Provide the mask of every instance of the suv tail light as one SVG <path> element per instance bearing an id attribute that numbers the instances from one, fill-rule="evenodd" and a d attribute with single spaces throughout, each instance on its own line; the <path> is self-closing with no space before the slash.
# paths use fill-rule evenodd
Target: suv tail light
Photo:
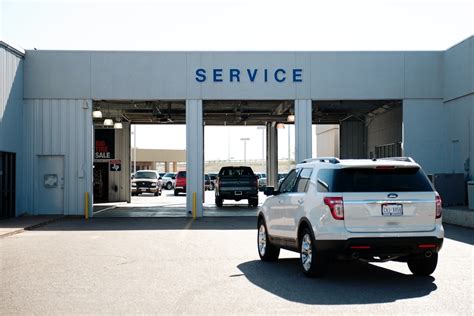
<path id="1" fill-rule="evenodd" d="M 324 203 L 329 207 L 332 215 L 334 219 L 339 220 L 343 220 L 344 218 L 344 211 L 343 198 L 341 197 L 325 197 L 324 199 Z"/>
<path id="2" fill-rule="evenodd" d="M 437 192 L 436 195 L 435 199 L 436 207 L 436 218 L 441 218 L 442 214 L 442 201 L 440 196 Z"/>

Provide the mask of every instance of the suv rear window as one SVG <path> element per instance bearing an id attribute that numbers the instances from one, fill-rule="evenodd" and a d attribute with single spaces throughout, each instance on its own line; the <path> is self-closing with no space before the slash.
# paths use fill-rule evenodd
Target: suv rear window
<path id="1" fill-rule="evenodd" d="M 433 187 L 426 176 L 420 168 L 406 168 L 384 169 L 362 168 L 344 168 L 342 169 L 321 169 L 318 174 L 317 185 L 319 192 L 424 192 L 433 191 Z"/>
<path id="2" fill-rule="evenodd" d="M 186 177 L 186 171 L 180 171 L 177 173 L 177 177 Z"/>

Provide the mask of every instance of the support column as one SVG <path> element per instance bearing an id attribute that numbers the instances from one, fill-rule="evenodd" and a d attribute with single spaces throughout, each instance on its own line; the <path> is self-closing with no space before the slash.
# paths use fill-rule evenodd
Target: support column
<path id="1" fill-rule="evenodd" d="M 278 136 L 277 129 L 274 121 L 273 123 L 266 123 L 266 133 L 267 141 L 266 153 L 267 171 L 266 169 L 267 177 L 267 186 L 272 186 L 277 188 L 278 182 Z"/>
<path id="2" fill-rule="evenodd" d="M 295 100 L 295 144 L 296 142 L 295 151 L 295 160 L 296 164 L 300 163 L 304 159 L 312 157 L 312 104 L 311 100 Z"/>
<path id="3" fill-rule="evenodd" d="M 169 171 L 170 169 L 169 170 L 170 162 L 167 161 L 163 163 L 165 164 L 164 168 L 165 166 L 165 172 L 167 173 L 171 171 Z"/>
<path id="4" fill-rule="evenodd" d="M 172 164 L 172 172 L 177 172 L 177 163 L 175 160 Z"/>
<path id="5" fill-rule="evenodd" d="M 187 173 L 186 180 L 186 202 L 188 215 L 192 215 L 193 208 L 195 204 L 196 217 L 203 217 L 203 197 L 202 193 L 204 190 L 203 184 L 204 184 L 203 174 L 204 162 L 203 135 L 203 107 L 202 100 L 186 100 L 186 162 L 187 166 L 186 169 Z"/>

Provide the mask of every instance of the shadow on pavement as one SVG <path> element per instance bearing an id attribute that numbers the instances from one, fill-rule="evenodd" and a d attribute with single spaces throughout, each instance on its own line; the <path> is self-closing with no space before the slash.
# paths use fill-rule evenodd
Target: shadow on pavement
<path id="1" fill-rule="evenodd" d="M 200 230 L 256 230 L 257 225 L 255 217 L 227 217 L 223 218 L 215 217 L 211 217 L 193 220 L 192 218 L 145 218 L 141 217 L 135 218 L 94 218 L 86 220 L 82 218 L 74 217 L 63 217 L 55 222 L 35 229 L 35 231 L 105 231 L 128 230 L 175 230 L 179 229 Z"/>
<path id="2" fill-rule="evenodd" d="M 298 259 L 281 259 L 276 262 L 263 262 L 259 260 L 242 263 L 238 267 L 249 281 L 263 289 L 286 300 L 307 304 L 326 305 L 385 303 L 426 296 L 437 289 L 433 277 L 417 277 L 378 267 L 370 264 L 359 262 L 336 262 L 332 264 L 324 278 L 314 279 L 305 277 L 301 270 Z"/>
<path id="3" fill-rule="evenodd" d="M 452 225 L 447 224 L 443 223 L 443 226 L 445 230 L 445 238 L 451 239 L 456 241 L 465 243 L 470 245 L 474 245 L 474 230 L 469 228 L 465 228 L 460 226 Z"/>

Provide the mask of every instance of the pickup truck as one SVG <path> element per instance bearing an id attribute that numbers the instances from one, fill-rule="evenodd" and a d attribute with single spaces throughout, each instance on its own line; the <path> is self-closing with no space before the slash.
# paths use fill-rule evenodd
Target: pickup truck
<path id="1" fill-rule="evenodd" d="M 227 167 L 222 167 L 216 179 L 215 200 L 216 206 L 221 207 L 225 199 L 239 201 L 243 199 L 248 199 L 249 206 L 258 206 L 258 180 L 252 169 L 246 166 L 240 166 L 236 167 L 226 166 Z"/>

